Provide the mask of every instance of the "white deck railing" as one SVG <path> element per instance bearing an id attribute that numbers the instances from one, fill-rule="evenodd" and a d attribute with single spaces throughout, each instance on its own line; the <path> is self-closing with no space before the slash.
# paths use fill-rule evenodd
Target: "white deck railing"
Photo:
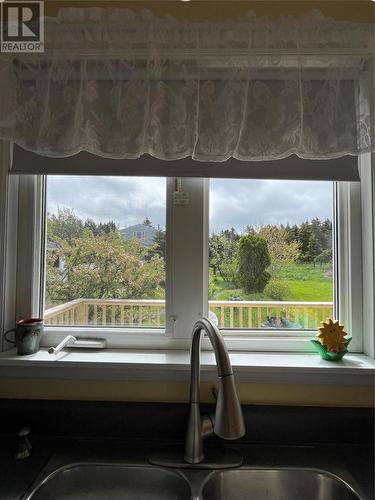
<path id="1" fill-rule="evenodd" d="M 45 310 L 44 319 L 46 325 L 57 325 L 80 326 L 84 325 L 97 326 L 136 326 L 161 327 L 165 325 L 165 300 L 159 300 L 100 299 L 77 299 Z M 209 310 L 216 314 L 220 328 L 243 328 L 247 329 L 263 327 L 270 319 L 276 325 L 294 328 L 300 327 L 305 329 L 318 327 L 321 321 L 333 316 L 333 302 L 300 302 L 280 301 L 276 302 L 254 301 L 209 301 Z"/>

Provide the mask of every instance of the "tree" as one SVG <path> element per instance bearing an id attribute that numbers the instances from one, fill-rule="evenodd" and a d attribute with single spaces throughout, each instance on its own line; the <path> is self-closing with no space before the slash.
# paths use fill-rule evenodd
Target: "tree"
<path id="1" fill-rule="evenodd" d="M 150 219 L 147 217 L 146 217 L 142 224 L 149 227 L 152 227 L 152 223 Z"/>
<path id="2" fill-rule="evenodd" d="M 318 238 L 315 233 L 311 233 L 308 244 L 307 256 L 307 260 L 310 262 L 314 262 L 314 266 L 315 264 L 315 258 L 322 252 L 322 248 L 321 243 L 320 243 Z"/>
<path id="3" fill-rule="evenodd" d="M 72 244 L 74 240 L 81 237 L 83 233 L 84 227 L 82 220 L 75 214 L 73 209 L 67 208 L 58 208 L 57 215 L 53 214 L 48 214 L 47 223 L 47 232 L 49 240 L 58 243 L 62 240 Z"/>
<path id="4" fill-rule="evenodd" d="M 93 219 L 89 218 L 87 218 L 84 224 L 84 228 L 87 229 L 86 228 L 90 230 L 94 236 L 98 236 L 102 234 L 108 234 L 113 231 L 117 231 L 118 229 L 114 221 L 109 221 L 105 223 L 101 223 L 101 221 L 98 225 Z"/>
<path id="5" fill-rule="evenodd" d="M 209 239 L 209 264 L 213 271 L 214 276 L 216 276 L 222 262 L 223 258 L 223 245 L 219 235 L 213 234 Z"/>
<path id="6" fill-rule="evenodd" d="M 328 264 L 332 262 L 332 251 L 330 248 L 329 250 L 327 249 L 328 250 L 323 250 L 319 255 L 315 257 L 314 262 L 320 264 L 320 269 L 323 265 L 324 264 Z"/>
<path id="7" fill-rule="evenodd" d="M 153 256 L 155 254 L 160 256 L 165 262 L 166 258 L 166 232 L 162 230 L 158 229 L 155 234 L 154 239 L 154 245 L 151 247 L 150 252 Z"/>
<path id="8" fill-rule="evenodd" d="M 299 247 L 302 245 L 300 245 L 299 234 L 299 228 L 295 223 L 292 227 L 288 224 L 285 226 L 280 226 L 283 227 L 286 233 L 286 239 L 288 243 L 295 242 L 297 242 Z"/>
<path id="9" fill-rule="evenodd" d="M 209 248 L 210 266 L 213 270 L 214 276 L 218 271 L 224 281 L 231 282 L 235 281 L 237 265 L 237 257 L 239 237 L 233 228 L 230 230 L 225 230 L 218 234 L 212 234 L 209 239 Z"/>
<path id="10" fill-rule="evenodd" d="M 323 222 L 318 219 L 320 218 L 315 218 L 310 221 L 303 222 L 299 227 L 295 224 L 292 228 L 288 225 L 285 227 L 288 242 L 297 242 L 299 246 L 300 252 L 299 260 L 302 262 L 314 262 L 315 257 L 325 250 L 330 250 L 332 247 L 332 223 L 328 218 Z"/>
<path id="11" fill-rule="evenodd" d="M 239 247 L 238 256 L 239 260 L 238 279 L 245 292 L 262 292 L 270 279 L 270 275 L 266 270 L 271 261 L 267 243 L 265 239 L 253 234 L 248 234 L 241 237 L 239 241 Z"/>
<path id="12" fill-rule="evenodd" d="M 332 248 L 332 221 L 328 219 L 327 219 L 322 223 L 321 227 L 323 242 L 322 242 L 324 250 L 331 250 Z"/>
<path id="13" fill-rule="evenodd" d="M 118 232 L 112 232 L 95 236 L 91 233 L 84 233 L 81 238 L 75 239 L 73 243 L 61 240 L 59 248 L 46 259 L 56 259 L 56 255 L 64 260 L 64 268 L 60 270 L 54 267 L 48 260 L 46 285 L 49 301 L 68 301 L 78 298 L 144 298 L 157 297 L 161 291 L 161 284 L 164 279 L 164 263 L 158 255 L 153 256 L 148 260 L 144 259 L 147 251 L 137 240 L 124 240 Z"/>
<path id="14" fill-rule="evenodd" d="M 300 249 L 301 253 L 300 260 L 303 262 L 308 262 L 309 260 L 309 247 L 308 249 L 311 234 L 311 230 L 310 225 L 308 221 L 305 221 L 305 222 L 301 224 L 298 230 L 298 239 L 300 243 Z"/>
<path id="15" fill-rule="evenodd" d="M 295 241 L 288 242 L 287 231 L 284 227 L 273 225 L 265 225 L 260 228 L 257 233 L 258 235 L 267 241 L 267 243 L 271 259 L 270 271 L 273 276 L 278 273 L 284 264 L 294 262 L 299 258 L 299 244 Z"/>

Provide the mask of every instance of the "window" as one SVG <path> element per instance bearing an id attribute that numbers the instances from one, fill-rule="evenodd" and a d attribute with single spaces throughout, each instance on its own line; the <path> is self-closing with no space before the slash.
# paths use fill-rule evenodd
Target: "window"
<path id="1" fill-rule="evenodd" d="M 115 325 L 109 310 L 105 317 L 106 324 L 95 325 L 89 321 L 68 325 L 56 323 L 47 327 L 43 345 L 54 344 L 68 333 L 95 337 L 106 335 L 108 347 L 188 348 L 192 325 L 199 316 L 209 314 L 210 287 L 209 275 L 213 272 L 210 268 L 209 249 L 210 236 L 216 229 L 209 224 L 210 200 L 213 205 L 215 198 L 215 183 L 230 183 L 234 181 L 220 181 L 186 177 L 178 181 L 172 177 L 163 181 L 166 188 L 164 199 L 165 226 L 155 218 L 151 210 L 142 209 L 142 224 L 148 217 L 155 227 L 158 223 L 165 232 L 165 313 L 161 314 L 160 327 L 157 320 L 148 321 L 146 313 L 142 325 L 126 316 L 121 324 L 121 312 L 117 308 L 114 313 Z M 361 352 L 364 348 L 371 353 L 371 343 L 363 348 L 361 337 L 363 317 L 371 329 L 370 321 L 373 308 L 371 297 L 372 285 L 365 280 L 372 277 L 368 272 L 362 273 L 362 253 L 365 252 L 366 261 L 371 262 L 371 246 L 367 242 L 373 224 L 372 213 L 371 171 L 368 167 L 371 156 L 362 160 L 364 184 L 356 182 L 340 182 L 334 184 L 332 225 L 334 229 L 332 250 L 336 266 L 333 270 L 333 302 L 340 320 L 354 337 L 351 346 L 353 351 Z M 57 249 L 53 245 L 48 248 L 47 229 L 43 227 L 43 214 L 48 212 L 46 205 L 51 188 L 45 189 L 45 178 L 35 175 L 7 176 L 8 190 L 8 233 L 14 235 L 12 228 L 18 222 L 18 246 L 8 237 L 6 276 L 9 281 L 7 297 L 9 304 L 9 325 L 13 320 L 11 307 L 14 300 L 17 318 L 43 314 L 43 291 L 45 280 L 42 256 Z M 221 327 L 230 349 L 241 350 L 304 351 L 310 349 L 306 340 L 315 330 L 291 328 L 263 328 L 251 329 L 244 323 L 241 328 L 234 309 L 234 321 L 232 329 L 228 323 Z M 55 265 L 54 271 L 63 271 L 67 263 L 62 257 Z M 13 299 L 12 292 L 15 281 L 15 261 L 17 268 L 17 294 Z M 96 224 L 107 222 L 111 217 L 106 214 L 101 218 L 96 218 Z M 84 221 L 93 213 L 79 212 Z M 362 248 L 362 224 L 365 228 L 365 241 Z M 95 204 L 95 197 L 91 197 L 90 211 Z M 141 203 L 148 203 L 146 194 Z M 80 188 L 85 185 L 80 176 Z M 247 201 L 241 198 L 239 202 L 245 205 Z M 125 225 L 139 223 L 137 219 Z M 147 185 L 147 178 L 143 178 L 142 184 Z M 78 211 L 77 205 L 72 204 L 72 208 Z M 88 317 L 92 320 L 92 308 Z M 239 181 L 252 183 L 261 181 Z M 147 237 L 147 226 L 144 230 Z M 138 297 L 132 300 L 142 300 Z"/>
<path id="2" fill-rule="evenodd" d="M 209 306 L 211 315 L 222 328 L 246 330 L 310 330 L 318 328 L 321 321 L 334 316 L 334 288 L 336 265 L 333 260 L 333 235 L 332 228 L 334 201 L 334 187 L 332 182 L 277 181 L 271 180 L 231 180 L 213 179 L 210 183 L 209 287 Z"/>
<path id="3" fill-rule="evenodd" d="M 44 263 L 45 288 L 43 317 L 46 325 L 59 326 L 163 328 L 165 324 L 165 242 L 166 186 L 165 179 L 160 178 L 90 177 L 74 177 L 48 176 L 46 186 L 46 236 L 47 242 Z"/>
<path id="4" fill-rule="evenodd" d="M 314 333 L 317 324 L 326 312 L 334 307 L 349 332 L 361 332 L 362 310 L 361 297 L 362 293 L 360 189 L 359 183 L 338 183 L 304 184 L 311 192 L 303 197 L 300 185 L 284 181 L 255 181 L 211 180 L 198 178 L 138 179 L 137 188 L 132 189 L 134 203 L 125 210 L 108 188 L 109 201 L 99 206 L 98 194 L 90 194 L 89 182 L 97 183 L 103 193 L 111 183 L 111 178 L 101 177 L 85 179 L 47 177 L 45 189 L 43 177 L 21 175 L 19 204 L 23 214 L 19 234 L 25 244 L 19 246 L 19 261 L 27 273 L 18 283 L 18 311 L 38 310 L 42 303 L 34 298 L 43 296 L 44 282 L 48 284 L 45 290 L 45 302 L 48 319 L 44 344 L 56 343 L 68 332 L 88 336 L 106 336 L 108 347 L 188 348 L 193 323 L 201 316 L 214 313 L 231 349 L 241 350 L 304 351 L 310 348 L 306 339 Z M 255 234 L 264 233 L 264 226 L 287 227 L 288 217 L 281 211 L 298 212 L 287 191 L 291 188 L 307 201 L 305 211 L 300 210 L 300 218 L 290 219 L 288 224 L 299 227 L 308 220 L 308 230 L 313 223 L 325 237 L 320 247 L 313 238 L 308 243 L 310 261 L 305 264 L 316 286 L 310 289 L 311 295 L 299 295 L 305 276 L 300 268 L 289 295 L 273 298 L 270 294 L 285 292 L 285 288 L 270 287 L 259 295 L 242 295 L 241 288 L 227 288 L 223 281 L 213 282 L 214 266 L 212 251 L 213 236 L 234 226 L 237 235 L 244 233 L 247 225 Z M 125 296 L 120 288 L 99 291 L 98 286 L 87 296 L 88 291 L 82 289 L 69 295 L 56 297 L 48 272 L 59 277 L 58 286 L 68 294 L 67 268 L 77 274 L 80 287 L 86 285 L 87 278 L 97 266 L 91 258 L 77 266 L 69 247 L 49 234 L 51 222 L 59 219 L 59 211 L 66 216 L 73 214 L 81 220 L 82 232 L 97 252 L 98 243 L 114 236 L 104 232 L 113 219 L 120 246 L 137 245 L 140 257 L 133 278 L 134 290 Z M 158 285 L 147 291 L 141 290 L 135 278 L 139 276 L 139 269 L 148 266 L 153 252 L 164 262 Z M 254 205 L 261 186 L 268 186 L 274 209 L 274 218 Z M 304 266 L 299 253 L 289 268 L 275 271 L 273 276 L 290 286 L 290 267 Z M 249 316 L 248 309 L 241 314 L 239 310 L 243 305 L 238 298 L 269 302 L 258 314 L 258 303 Z M 87 301 L 87 307 L 73 313 L 53 311 L 73 301 Z M 326 311 L 299 304 L 300 309 L 284 302 L 325 302 Z M 136 179 L 115 177 L 113 184 L 125 200 L 123 185 Z M 47 267 L 35 259 L 33 270 L 26 267 L 33 255 L 46 255 Z M 359 334 L 352 342 L 353 350 L 362 351 Z M 70 195 L 69 204 L 58 197 L 64 190 Z M 104 246 L 102 254 L 107 260 L 112 250 Z M 252 185 L 253 194 L 244 195 L 246 184 Z M 271 187 L 282 195 L 277 205 Z M 159 231 L 159 254 L 154 246 L 158 238 L 151 233 Z M 144 240 L 134 239 L 134 232 L 144 233 Z M 119 218 L 115 219 L 112 208 L 118 208 Z M 238 215 L 242 211 L 249 219 L 240 219 Z M 44 211 L 46 215 L 44 230 L 41 215 Z M 84 185 L 86 195 L 77 196 Z M 150 183 L 153 187 L 151 195 L 146 188 Z M 297 244 L 286 248 L 297 250 Z M 326 250 L 327 261 L 320 261 L 325 255 Z M 51 311 L 56 314 L 51 322 Z M 235 190 L 234 183 L 242 187 Z"/>

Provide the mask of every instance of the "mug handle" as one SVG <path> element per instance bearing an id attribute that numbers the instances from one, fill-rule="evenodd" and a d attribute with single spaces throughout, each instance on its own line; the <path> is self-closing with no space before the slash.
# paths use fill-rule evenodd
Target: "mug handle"
<path id="1" fill-rule="evenodd" d="M 15 332 L 15 328 L 13 328 L 9 330 L 4 333 L 4 337 L 7 342 L 11 343 L 16 344 L 16 341 L 14 340 L 9 339 L 7 336 L 9 333 L 14 332 Z"/>

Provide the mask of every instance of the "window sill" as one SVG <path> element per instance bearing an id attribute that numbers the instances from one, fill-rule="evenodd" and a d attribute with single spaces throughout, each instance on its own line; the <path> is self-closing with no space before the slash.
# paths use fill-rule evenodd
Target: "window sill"
<path id="1" fill-rule="evenodd" d="M 155 350 L 139 350 L 107 349 L 103 351 L 91 352 L 63 351 L 57 355 L 50 355 L 45 348 L 33 355 L 19 357 L 13 349 L 0 354 L 0 377 L 9 378 L 33 377 L 37 378 L 127 380 L 171 380 L 175 381 L 188 380 L 190 375 L 190 353 L 184 349 L 166 352 Z M 237 381 L 292 383 L 319 383 L 331 385 L 370 386 L 374 384 L 375 370 L 375 360 L 361 354 L 349 354 L 339 363 L 321 360 L 317 354 L 301 353 L 258 353 L 229 352 Z M 214 380 L 216 375 L 216 366 L 213 352 L 203 351 L 201 355 L 202 380 Z"/>

